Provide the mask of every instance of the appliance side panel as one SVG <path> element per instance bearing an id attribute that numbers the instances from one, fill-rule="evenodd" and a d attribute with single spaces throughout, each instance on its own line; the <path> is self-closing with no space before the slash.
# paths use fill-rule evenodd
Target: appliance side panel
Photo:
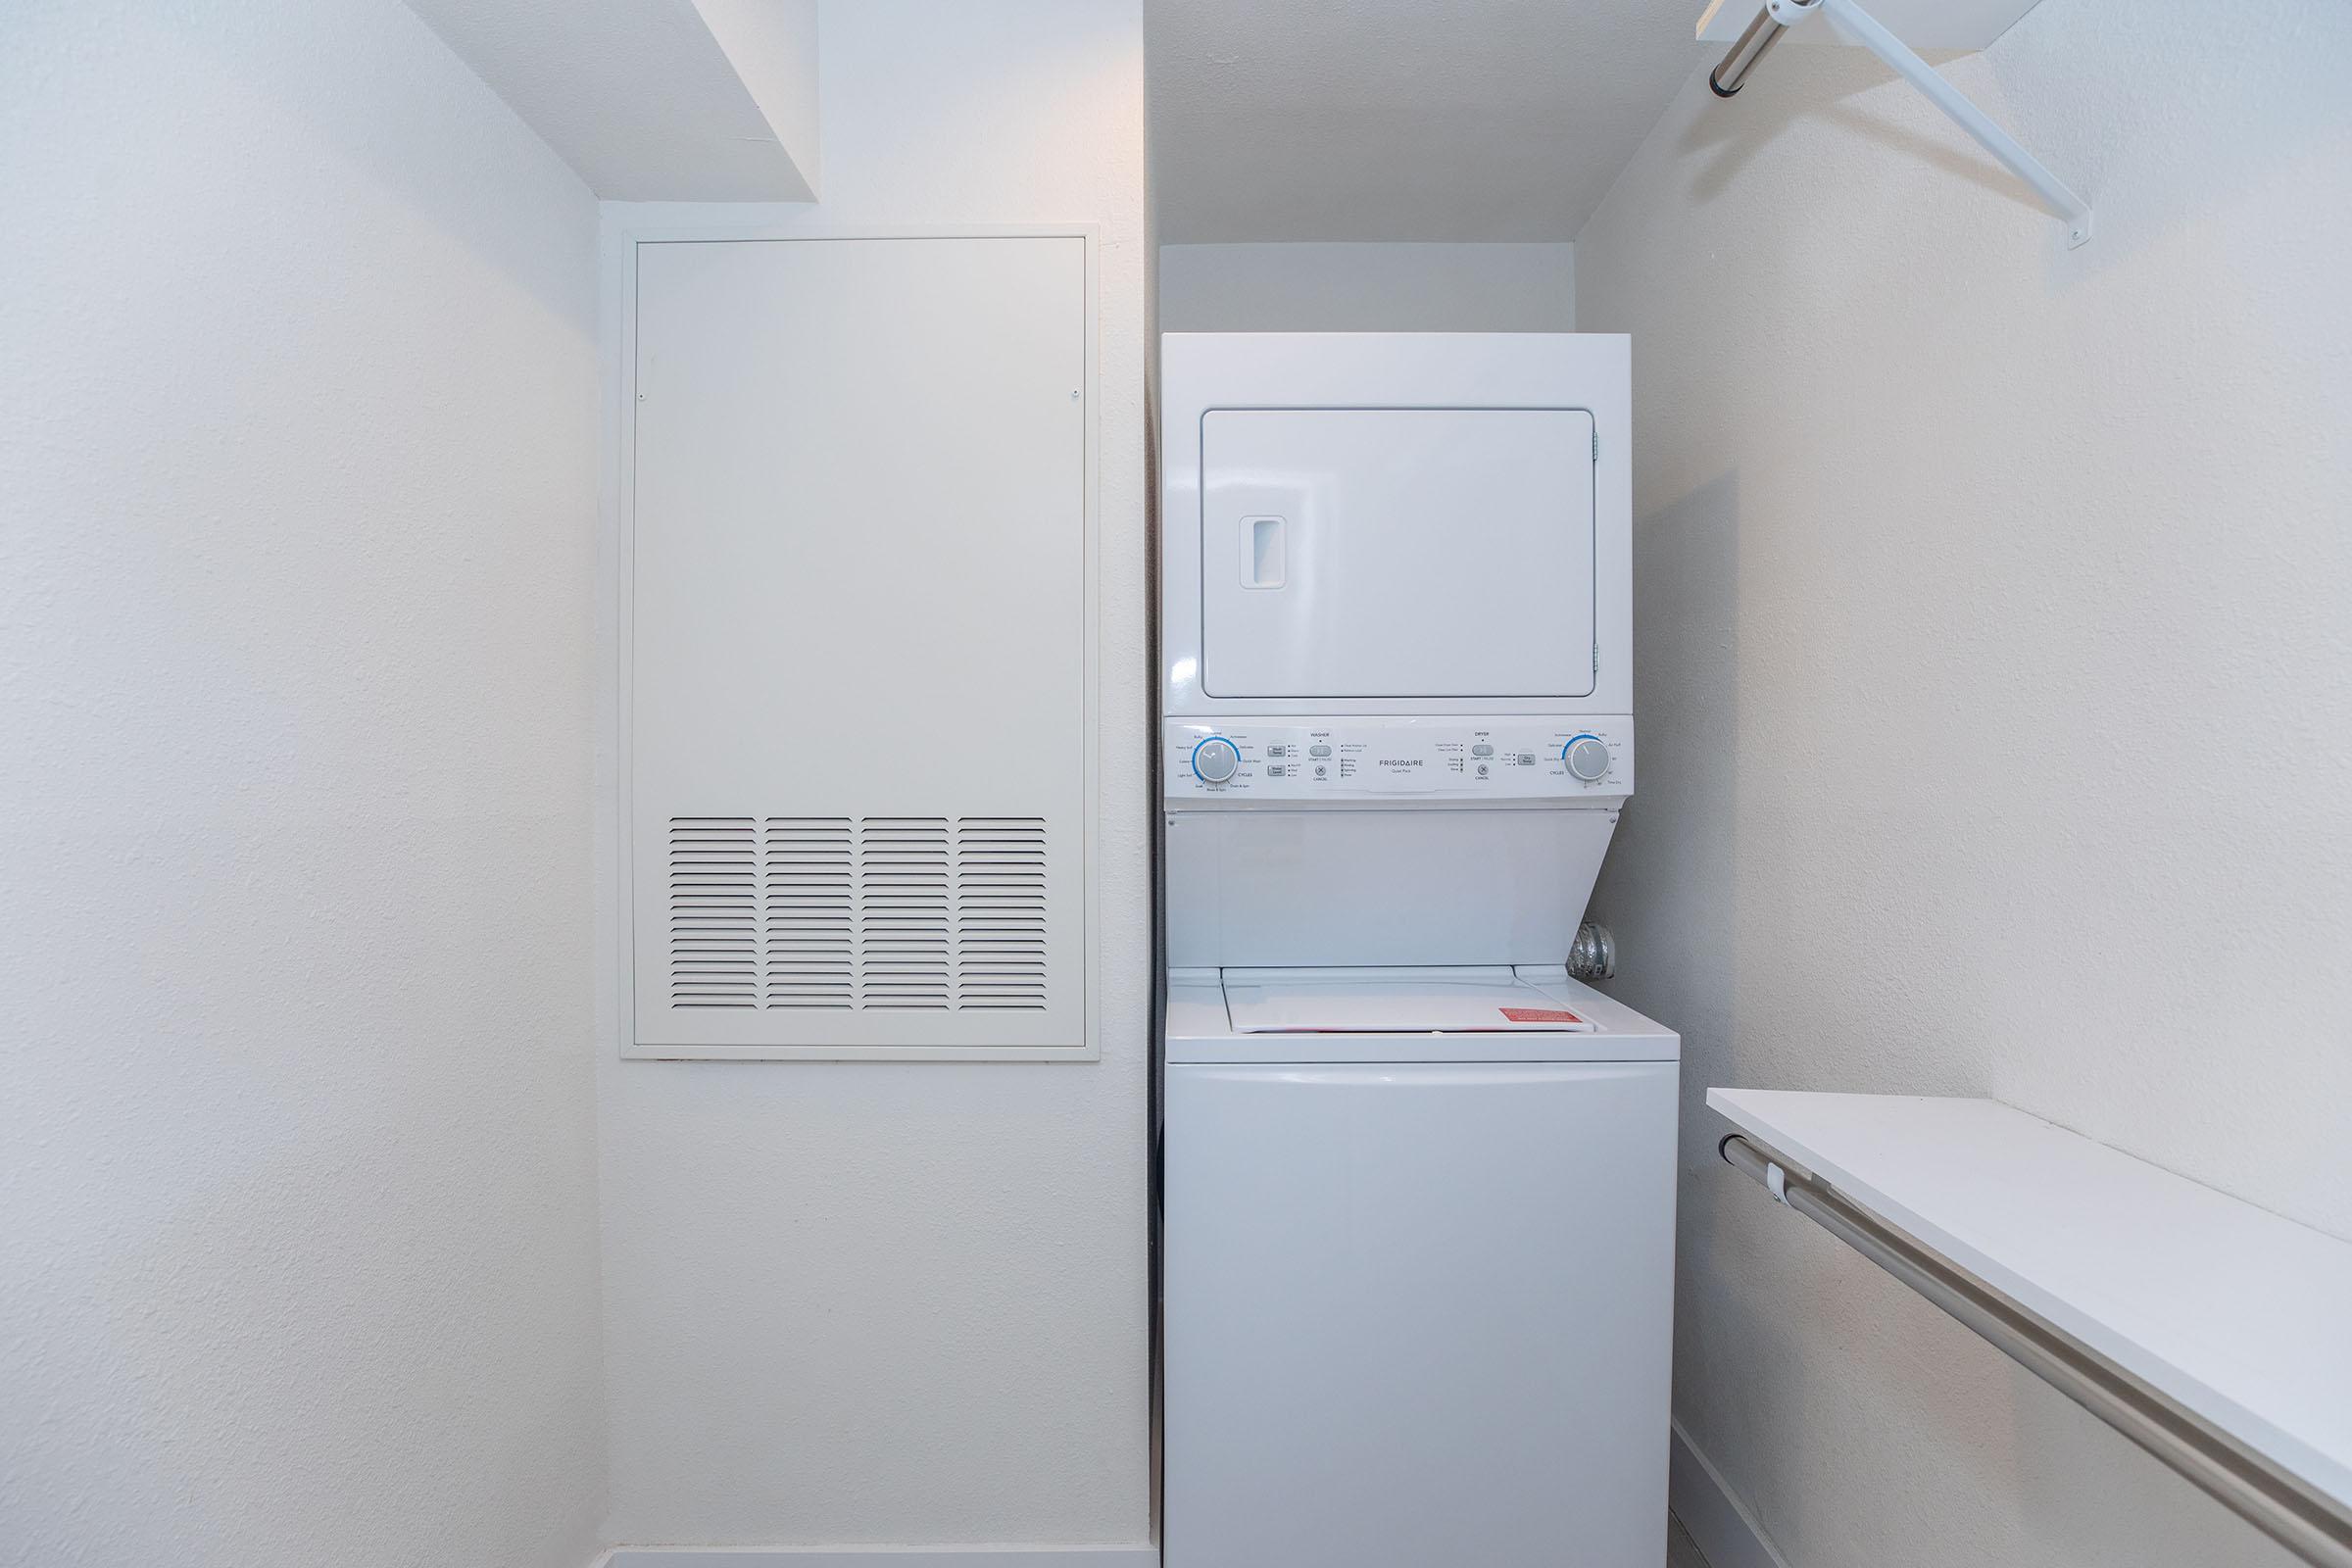
<path id="1" fill-rule="evenodd" d="M 1170 904 L 1170 962 L 1182 966 L 1564 963 L 1619 817 L 1615 808 L 1476 809 L 1420 805 L 1378 810 L 1298 808 L 1168 811 L 1166 859 Z"/>

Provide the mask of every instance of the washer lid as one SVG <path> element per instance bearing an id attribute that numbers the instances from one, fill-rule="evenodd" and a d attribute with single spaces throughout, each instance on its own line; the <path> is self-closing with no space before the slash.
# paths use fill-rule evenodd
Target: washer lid
<path id="1" fill-rule="evenodd" d="M 1232 1027 L 1241 1034 L 1303 1033 L 1371 1034 L 1481 1033 L 1590 1033 L 1599 1028 L 1584 1011 L 1520 978 L 1509 965 L 1485 966 L 1281 968 L 1225 968 L 1222 979 Z"/>

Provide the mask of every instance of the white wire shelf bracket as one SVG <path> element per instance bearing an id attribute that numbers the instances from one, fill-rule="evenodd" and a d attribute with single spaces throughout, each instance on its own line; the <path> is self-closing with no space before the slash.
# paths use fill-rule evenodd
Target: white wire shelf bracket
<path id="1" fill-rule="evenodd" d="M 1717 95 L 1728 99 L 1740 91 L 1751 72 L 1788 30 L 1824 15 L 1840 34 L 1870 51 L 1929 99 L 1993 158 L 2029 186 L 2052 213 L 2066 223 L 2070 249 L 2086 243 L 2092 235 L 2094 214 L 2088 203 L 1855 0 L 1768 0 L 1712 73 L 1709 81 Z M 1701 22 L 1702 34 L 1714 12 Z"/>

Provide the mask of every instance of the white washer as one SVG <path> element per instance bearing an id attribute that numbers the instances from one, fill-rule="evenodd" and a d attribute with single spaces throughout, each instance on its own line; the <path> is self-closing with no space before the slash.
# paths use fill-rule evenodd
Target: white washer
<path id="1" fill-rule="evenodd" d="M 1552 968 L 1447 967 L 1172 971 L 1168 1006 L 1163 1209 L 1165 1337 L 1163 1559 L 1168 1568 L 1655 1568 L 1664 1554 L 1678 1037 Z"/>

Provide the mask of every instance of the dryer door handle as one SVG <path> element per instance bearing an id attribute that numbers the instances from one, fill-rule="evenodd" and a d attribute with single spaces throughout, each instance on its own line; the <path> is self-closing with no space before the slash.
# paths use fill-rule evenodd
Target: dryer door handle
<path id="1" fill-rule="evenodd" d="M 1277 515 L 1256 515 L 1243 517 L 1241 533 L 1241 585 L 1248 589 L 1282 589 L 1287 583 L 1287 519 Z"/>

